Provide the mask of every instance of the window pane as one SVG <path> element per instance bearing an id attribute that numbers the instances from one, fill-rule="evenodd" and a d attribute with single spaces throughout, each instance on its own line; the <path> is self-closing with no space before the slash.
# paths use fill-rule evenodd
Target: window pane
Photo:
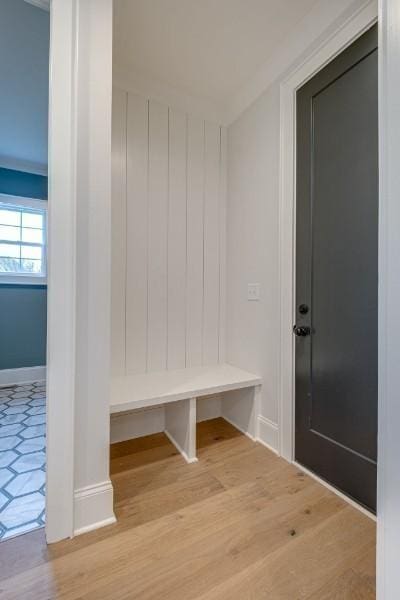
<path id="1" fill-rule="evenodd" d="M 36 213 L 24 212 L 22 215 L 22 227 L 34 228 L 43 229 L 43 214 Z"/>
<path id="2" fill-rule="evenodd" d="M 0 224 L 5 225 L 11 225 L 19 227 L 21 223 L 21 214 L 19 211 L 15 211 L 2 208 L 0 208 Z"/>
<path id="3" fill-rule="evenodd" d="M 21 282 L 24 276 L 45 276 L 46 270 L 45 260 L 46 228 L 46 210 L 38 208 L 34 205 L 23 206 L 0 203 L 0 274 L 22 276 Z"/>
<path id="4" fill-rule="evenodd" d="M 21 246 L 21 258 L 24 259 L 36 259 L 41 260 L 42 258 L 42 248 L 37 246 Z"/>
<path id="5" fill-rule="evenodd" d="M 24 259 L 26 260 L 21 260 L 22 270 L 23 272 L 28 273 L 41 273 L 42 269 L 42 261 L 40 260 L 32 260 Z"/>
<path id="6" fill-rule="evenodd" d="M 27 242 L 35 243 L 39 243 L 39 244 L 43 243 L 43 238 L 42 231 L 38 229 L 27 228 L 23 228 L 22 231 L 22 241 Z"/>
<path id="7" fill-rule="evenodd" d="M 0 225 L 0 239 L 2 240 L 15 241 L 20 241 L 20 234 L 21 230 L 19 227 L 11 226 Z"/>
<path id="8" fill-rule="evenodd" d="M 21 271 L 21 267 L 19 259 L 13 258 L 4 258 L 0 257 L 0 273 L 18 273 Z"/>
<path id="9" fill-rule="evenodd" d="M 20 258 L 20 247 L 19 245 L 9 244 L 0 244 L 0 257 Z"/>

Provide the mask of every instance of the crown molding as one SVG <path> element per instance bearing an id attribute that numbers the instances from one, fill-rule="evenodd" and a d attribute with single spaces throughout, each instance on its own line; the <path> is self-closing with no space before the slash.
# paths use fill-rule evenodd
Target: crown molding
<path id="1" fill-rule="evenodd" d="M 43 10 L 49 11 L 50 9 L 50 0 L 26 0 L 24 1 Z"/>

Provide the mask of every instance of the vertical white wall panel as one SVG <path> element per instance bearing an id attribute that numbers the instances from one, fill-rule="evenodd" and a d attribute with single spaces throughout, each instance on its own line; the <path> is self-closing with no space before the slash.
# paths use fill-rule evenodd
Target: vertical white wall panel
<path id="1" fill-rule="evenodd" d="M 218 363 L 219 347 L 219 318 L 220 274 L 219 270 L 220 256 L 219 222 L 220 214 L 219 200 L 220 170 L 220 128 L 217 124 L 205 123 L 205 148 L 204 155 L 205 159 L 204 180 L 204 253 L 203 298 L 203 350 L 202 363 L 206 365 Z"/>
<path id="2" fill-rule="evenodd" d="M 118 89 L 113 89 L 112 118 L 112 227 L 111 231 L 112 235 L 111 308 L 111 374 L 116 375 L 125 374 L 126 296 L 126 155 L 127 93 Z"/>
<path id="3" fill-rule="evenodd" d="M 187 247 L 186 324 L 186 367 L 198 366 L 202 364 L 203 346 L 203 292 L 204 262 L 203 258 L 204 246 L 204 121 L 190 116 L 188 117 L 187 179 Z"/>
<path id="4" fill-rule="evenodd" d="M 227 202 L 227 129 L 221 126 L 220 133 L 220 216 L 219 220 L 220 228 L 219 234 L 220 248 L 219 281 L 219 362 L 222 363 L 226 361 L 226 349 L 225 345 L 226 339 L 226 248 Z"/>
<path id="5" fill-rule="evenodd" d="M 113 109 L 112 286 L 112 374 L 133 374 L 219 363 L 225 359 L 225 309 L 226 131 L 216 124 L 209 123 L 135 94 L 115 89 Z"/>
<path id="6" fill-rule="evenodd" d="M 148 101 L 140 96 L 129 94 L 128 99 L 127 128 L 127 192 L 126 243 L 127 252 L 126 265 L 126 373 L 131 374 L 146 372 L 147 367 L 147 334 L 148 312 L 148 140 Z"/>
<path id="7" fill-rule="evenodd" d="M 167 365 L 168 369 L 184 368 L 186 363 L 186 219 L 187 215 L 186 206 L 186 167 L 187 155 L 186 151 L 187 129 L 187 119 L 185 114 L 170 109 L 169 116 L 169 200 L 168 223 L 168 319 L 167 328 L 168 332 Z"/>
<path id="8" fill-rule="evenodd" d="M 149 153 L 148 176 L 148 308 L 147 371 L 159 371 L 167 368 L 167 266 L 168 258 L 167 254 L 168 204 L 168 108 L 154 101 L 149 102 Z"/>

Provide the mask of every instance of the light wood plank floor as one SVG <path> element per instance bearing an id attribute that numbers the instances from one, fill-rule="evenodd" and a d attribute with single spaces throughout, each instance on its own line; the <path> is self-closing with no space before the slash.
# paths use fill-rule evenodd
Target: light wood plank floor
<path id="1" fill-rule="evenodd" d="M 5 600 L 121 600 L 126 599 L 157 600 L 370 600 L 375 598 L 375 523 L 329 491 L 260 445 L 255 444 L 221 419 L 199 424 L 199 463 L 188 466 L 163 434 L 114 445 L 111 451 L 111 470 L 115 493 L 117 524 L 49 547 L 45 544 L 43 532 L 39 531 L 0 544 L 0 599 Z"/>

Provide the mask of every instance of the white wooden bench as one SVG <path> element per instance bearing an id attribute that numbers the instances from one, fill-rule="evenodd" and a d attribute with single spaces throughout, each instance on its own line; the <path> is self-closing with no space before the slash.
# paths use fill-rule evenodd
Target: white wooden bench
<path id="1" fill-rule="evenodd" d="M 183 456 L 187 462 L 196 462 L 196 399 L 202 397 L 251 387 L 250 406 L 245 412 L 245 428 L 251 437 L 256 438 L 257 419 L 259 412 L 260 387 L 262 382 L 261 377 L 227 364 L 221 364 L 216 366 L 191 368 L 138 375 L 117 377 L 112 379 L 111 386 L 111 414 L 128 412 L 149 407 L 165 405 L 165 433 Z"/>

